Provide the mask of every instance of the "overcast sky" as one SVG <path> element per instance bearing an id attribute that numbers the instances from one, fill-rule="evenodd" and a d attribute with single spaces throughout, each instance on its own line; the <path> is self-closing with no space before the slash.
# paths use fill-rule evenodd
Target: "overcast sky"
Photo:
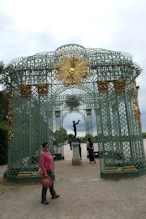
<path id="1" fill-rule="evenodd" d="M 100 48 L 118 51 L 128 52 L 132 54 L 134 62 L 138 63 L 142 67 L 143 71 L 137 80 L 137 85 L 140 86 L 139 93 L 139 104 L 141 112 L 142 128 L 146 133 L 146 61 L 146 0 L 72 0 L 74 1 L 66 0 L 0 0 L 0 61 L 2 60 L 6 64 L 14 58 L 32 55 L 39 52 L 48 51 L 52 51 L 65 44 L 72 43 L 79 44 L 87 48 Z"/>

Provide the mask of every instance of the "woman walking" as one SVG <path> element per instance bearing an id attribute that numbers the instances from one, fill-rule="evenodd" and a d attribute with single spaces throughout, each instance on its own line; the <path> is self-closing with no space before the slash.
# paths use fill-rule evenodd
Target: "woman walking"
<path id="1" fill-rule="evenodd" d="M 90 138 L 88 138 L 87 143 L 87 148 L 89 156 L 89 163 L 94 162 L 94 165 L 96 163 L 94 153 L 94 149 L 93 144 Z"/>
<path id="2" fill-rule="evenodd" d="M 47 142 L 44 142 L 42 145 L 42 151 L 40 155 L 40 165 L 42 172 L 43 176 L 46 177 L 50 176 L 52 180 L 52 186 L 50 188 L 50 193 L 52 197 L 52 199 L 60 198 L 58 197 L 61 195 L 57 195 L 54 189 L 52 174 L 53 172 L 53 158 L 51 154 L 48 150 L 49 146 Z M 48 189 L 43 186 L 42 189 L 42 199 L 41 203 L 44 204 L 49 204 L 49 203 L 46 198 L 47 190 Z"/>

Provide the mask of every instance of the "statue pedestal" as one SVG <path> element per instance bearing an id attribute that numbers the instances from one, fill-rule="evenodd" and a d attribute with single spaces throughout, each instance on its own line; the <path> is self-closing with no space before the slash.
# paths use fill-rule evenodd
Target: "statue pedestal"
<path id="1" fill-rule="evenodd" d="M 79 143 L 77 142 L 72 142 L 73 158 L 72 156 L 72 165 L 81 165 L 81 162 L 79 154 Z"/>

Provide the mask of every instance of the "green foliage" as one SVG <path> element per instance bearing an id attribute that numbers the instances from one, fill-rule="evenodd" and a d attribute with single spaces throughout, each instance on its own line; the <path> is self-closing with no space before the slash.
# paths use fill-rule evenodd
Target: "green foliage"
<path id="1" fill-rule="evenodd" d="M 8 122 L 4 120 L 2 121 L 0 121 L 0 130 L 4 131 L 8 131 Z"/>
<path id="2" fill-rule="evenodd" d="M 146 132 L 143 132 L 142 135 L 142 137 L 146 139 Z"/>
<path id="3" fill-rule="evenodd" d="M 4 64 L 1 60 L 0 65 L 0 75 L 2 75 L 4 70 Z"/>
<path id="4" fill-rule="evenodd" d="M 8 145 L 7 138 L 8 130 L 8 126 L 4 126 L 4 129 L 3 127 L 0 122 L 0 165 L 7 164 L 8 158 Z"/>
<path id="5" fill-rule="evenodd" d="M 1 60 L 0 65 L 0 84 L 4 85 L 4 78 L 5 76 L 4 71 L 5 69 L 4 64 Z"/>
<path id="6" fill-rule="evenodd" d="M 91 134 L 87 134 L 82 138 L 80 138 L 81 143 L 86 143 L 88 138 L 92 138 L 91 139 L 93 143 L 97 143 L 97 136 L 92 136 Z"/>
<path id="7" fill-rule="evenodd" d="M 57 145 L 63 143 L 67 140 L 68 140 L 68 138 L 67 131 L 63 128 L 61 127 L 60 129 L 55 131 L 54 135 L 54 139 L 55 139 L 53 143 L 55 145 Z"/>
<path id="8" fill-rule="evenodd" d="M 70 110 L 71 112 L 74 108 L 75 109 L 80 105 L 79 100 L 75 95 L 71 95 L 67 97 L 66 104 L 68 108 L 69 106 Z"/>
<path id="9" fill-rule="evenodd" d="M 0 122 L 4 120 L 8 120 L 6 118 L 6 116 L 8 112 L 8 103 L 7 96 L 5 92 L 6 91 L 0 91 Z"/>
<path id="10" fill-rule="evenodd" d="M 4 91 L 0 91 L 0 165 L 7 164 L 8 156 L 8 143 L 7 139 L 8 131 L 8 123 L 6 117 L 8 110 L 8 104 L 7 97 Z"/>
<path id="11" fill-rule="evenodd" d="M 8 70 L 5 66 L 3 62 L 1 60 L 0 65 L 0 85 L 4 86 L 8 89 L 9 89 L 11 85 L 10 80 L 10 75 Z"/>

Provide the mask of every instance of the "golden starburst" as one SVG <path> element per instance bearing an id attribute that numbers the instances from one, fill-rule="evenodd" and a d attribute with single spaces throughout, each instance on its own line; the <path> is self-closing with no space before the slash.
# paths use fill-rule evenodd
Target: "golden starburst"
<path id="1" fill-rule="evenodd" d="M 63 81 L 64 84 L 67 85 L 71 85 L 76 84 L 80 86 L 82 84 L 82 80 L 83 78 L 87 78 L 87 76 L 89 76 L 88 68 L 89 62 L 88 60 L 85 61 L 83 60 L 79 57 L 78 56 L 70 57 L 64 55 L 61 61 L 56 64 L 55 67 L 58 71 L 58 72 L 55 78 L 56 79 Z"/>

